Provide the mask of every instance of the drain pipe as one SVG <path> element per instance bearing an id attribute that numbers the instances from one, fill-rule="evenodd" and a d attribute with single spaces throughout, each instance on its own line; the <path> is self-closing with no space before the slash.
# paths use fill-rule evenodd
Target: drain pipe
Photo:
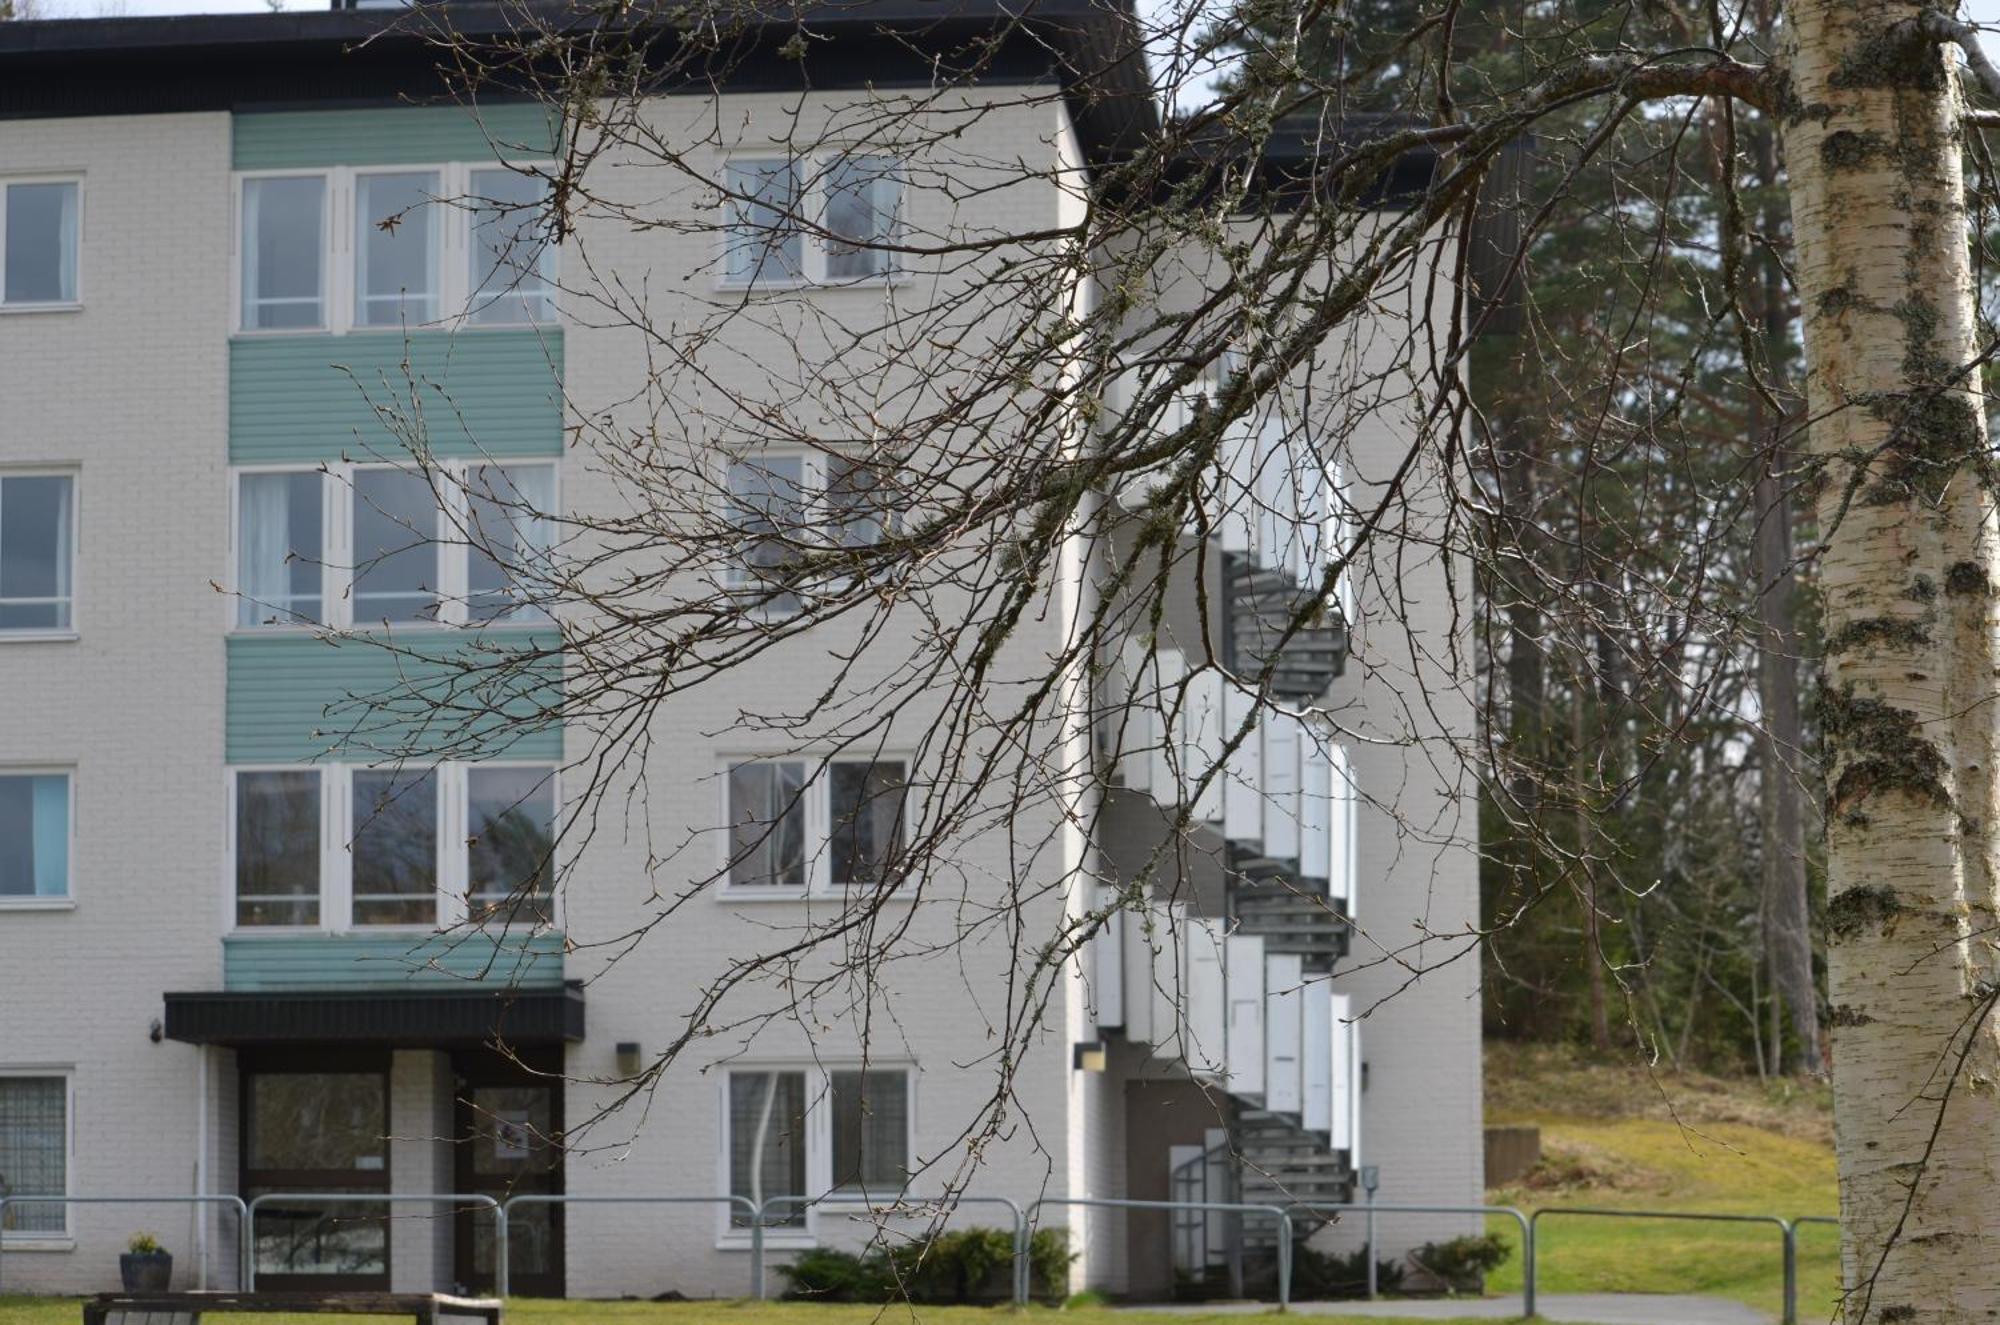
<path id="1" fill-rule="evenodd" d="M 1376 1228 L 1375 1209 L 1376 1193 L 1379 1187 L 1379 1166 L 1363 1166 L 1360 1171 L 1360 1181 L 1366 1196 L 1365 1250 L 1367 1299 L 1373 1301 L 1378 1299 L 1378 1277 L 1376 1247 Z"/>

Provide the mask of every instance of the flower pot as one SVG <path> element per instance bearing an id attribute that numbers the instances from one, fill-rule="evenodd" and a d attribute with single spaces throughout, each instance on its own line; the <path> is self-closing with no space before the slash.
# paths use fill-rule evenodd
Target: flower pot
<path id="1" fill-rule="evenodd" d="M 143 1253 L 123 1253 L 119 1258 L 121 1278 L 124 1291 L 131 1293 L 168 1291 L 173 1263 L 172 1255 L 164 1251 Z"/>

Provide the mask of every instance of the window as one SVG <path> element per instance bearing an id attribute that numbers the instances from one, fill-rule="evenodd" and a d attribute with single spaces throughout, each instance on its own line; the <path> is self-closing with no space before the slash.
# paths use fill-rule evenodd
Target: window
<path id="1" fill-rule="evenodd" d="M 725 1089 L 724 1146 L 729 1194 L 761 1203 L 777 1197 L 802 1197 L 795 1206 L 774 1208 L 766 1223 L 801 1230 L 810 1222 L 806 1200 L 831 1195 L 879 1200 L 896 1196 L 907 1183 L 911 1166 L 913 1073 L 909 1068 L 734 1068 L 728 1072 Z M 732 1224 L 741 1228 L 749 1221 L 740 1213 L 732 1214 Z"/>
<path id="2" fill-rule="evenodd" d="M 535 604 L 548 601 L 551 546 L 550 518 L 554 509 L 554 466 L 544 465 L 476 465 L 466 470 L 467 522 L 467 619 L 473 622 L 494 623 L 546 618 L 544 610 Z"/>
<path id="3" fill-rule="evenodd" d="M 899 242 L 904 170 L 894 157 L 856 153 L 801 160 L 778 158 L 731 159 L 724 168 L 724 282 L 734 285 L 849 281 L 893 274 L 897 269 L 893 247 Z"/>
<path id="4" fill-rule="evenodd" d="M 238 624 L 242 626 L 322 623 L 326 619 L 323 612 L 323 476 L 317 471 L 271 473 L 246 473 L 240 477 L 238 501 Z"/>
<path id="5" fill-rule="evenodd" d="M 326 325 L 323 271 L 325 263 L 327 179 L 321 175 L 249 178 L 243 184 L 242 249 L 242 326 L 248 330 L 290 330 L 322 328 Z"/>
<path id="6" fill-rule="evenodd" d="M 394 327 L 430 323 L 438 318 L 438 220 L 439 174 L 431 171 L 355 175 L 355 324 L 364 327 Z"/>
<path id="7" fill-rule="evenodd" d="M 353 478 L 353 613 L 355 621 L 387 623 L 437 621 L 440 602 L 438 536 L 439 510 L 430 481 L 423 472 L 392 468 L 357 469 Z"/>
<path id="8" fill-rule="evenodd" d="M 387 1065 L 370 1070 L 362 1063 L 328 1064 L 340 1051 L 319 1050 L 308 1060 L 292 1061 L 277 1071 L 248 1056 L 243 1081 L 243 1132 L 238 1190 L 248 1199 L 272 1192 L 367 1194 L 391 1189 Z M 278 1288 L 388 1288 L 388 1203 L 286 1199 L 259 1206 L 254 1249 L 257 1276 Z"/>
<path id="9" fill-rule="evenodd" d="M 231 887 L 238 929 L 291 926 L 338 932 L 381 925 L 449 926 L 464 921 L 535 927 L 553 924 L 556 839 L 559 809 L 556 768 L 547 764 L 472 764 L 448 762 L 429 768 L 377 769 L 338 763 L 305 768 L 239 768 L 231 770 Z"/>
<path id="10" fill-rule="evenodd" d="M 806 1072 L 800 1071 L 731 1071 L 727 1080 L 728 1093 L 727 1144 L 730 1195 L 747 1197 L 754 1205 L 779 1196 L 805 1197 L 807 1190 Z M 807 1213 L 802 1203 L 789 1210 L 774 1212 L 769 1224 L 803 1226 Z M 747 1223 L 747 1216 L 735 1214 L 737 1223 Z"/>
<path id="11" fill-rule="evenodd" d="M 827 235 L 826 274 L 829 280 L 853 279 L 884 275 L 895 270 L 894 254 L 885 247 L 896 243 L 901 190 L 900 164 L 892 157 L 852 155 L 836 158 L 827 165 L 825 223 Z"/>
<path id="12" fill-rule="evenodd" d="M 70 897 L 71 803 L 71 774 L 64 772 L 0 772 L 0 905 L 32 899 L 61 899 Z"/>
<path id="13" fill-rule="evenodd" d="M 466 837 L 468 894 L 474 919 L 498 915 L 551 922 L 556 824 L 554 772 L 546 767 L 468 767 Z"/>
<path id="14" fill-rule="evenodd" d="M 66 632 L 73 629 L 72 567 L 75 544 L 75 481 L 71 475 L 0 474 L 0 634 Z"/>
<path id="15" fill-rule="evenodd" d="M 351 168 L 241 177 L 239 329 L 245 332 L 316 330 L 336 333 L 438 326 L 449 320 L 473 327 L 535 325 L 555 320 L 556 247 L 549 239 L 546 181 L 528 170 L 496 165 L 444 164 L 361 170 Z"/>
<path id="16" fill-rule="evenodd" d="M 750 284 L 759 281 L 796 281 L 804 278 L 803 235 L 798 227 L 801 185 L 798 163 L 784 159 L 733 160 L 726 166 L 726 276 L 731 283 Z"/>
<path id="17" fill-rule="evenodd" d="M 731 583 L 758 591 L 750 595 L 750 605 L 770 612 L 789 613 L 799 609 L 800 576 L 792 569 L 802 557 L 815 550 L 868 547 L 878 543 L 896 527 L 893 490 L 883 468 L 865 458 L 834 453 L 771 451 L 728 463 L 728 519 L 742 534 L 741 562 L 731 570 Z M 837 590 L 842 582 L 837 579 L 821 587 Z"/>
<path id="18" fill-rule="evenodd" d="M 60 306 L 78 303 L 78 250 L 80 235 L 80 183 L 75 180 L 22 180 L 4 185 L 4 208 L 0 208 L 0 249 L 4 249 L 4 264 L 0 264 L 0 304 L 10 307 Z"/>
<path id="19" fill-rule="evenodd" d="M 901 1190 L 909 1175 L 909 1075 L 902 1071 L 837 1070 L 830 1073 L 832 1186 L 835 1190 L 893 1194 Z"/>
<path id="20" fill-rule="evenodd" d="M 881 885 L 895 883 L 895 868 L 902 849 L 908 784 L 907 765 L 902 760 L 835 760 L 816 770 L 804 760 L 771 760 L 736 763 L 727 768 L 728 885 L 733 888 L 794 889 Z"/>
<path id="21" fill-rule="evenodd" d="M 549 196 L 546 180 L 514 170 L 495 168 L 471 170 L 472 242 L 467 248 L 471 265 L 468 275 L 470 320 L 479 326 L 547 322 L 555 318 L 553 271 L 554 247 L 548 242 L 546 210 Z"/>
<path id="22" fill-rule="evenodd" d="M 240 926 L 281 925 L 316 926 L 321 918 L 321 775 L 317 770 L 239 771 L 235 784 L 235 869 L 236 923 Z"/>
<path id="23" fill-rule="evenodd" d="M 23 1240 L 67 1235 L 67 1205 L 19 1203 L 20 1198 L 32 1196 L 63 1196 L 68 1194 L 68 1079 L 59 1075 L 0 1075 L 0 1196 L 9 1200 L 0 1210 L 0 1235 Z"/>
<path id="24" fill-rule="evenodd" d="M 353 774 L 353 818 L 351 839 L 353 923 L 357 926 L 380 924 L 436 924 L 438 917 L 438 777 L 434 770 L 356 770 Z"/>

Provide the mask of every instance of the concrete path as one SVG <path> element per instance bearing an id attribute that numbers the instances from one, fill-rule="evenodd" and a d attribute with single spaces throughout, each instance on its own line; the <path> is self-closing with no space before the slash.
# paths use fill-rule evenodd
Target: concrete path
<path id="1" fill-rule="evenodd" d="M 1771 1325 L 1772 1318 L 1743 1304 L 1721 1298 L 1687 1295 L 1611 1294 L 1541 1294 L 1537 1304 L 1543 1319 L 1580 1325 Z M 1518 1296 L 1481 1300 L 1388 1300 L 1373 1302 L 1322 1302 L 1294 1303 L 1293 1312 L 1300 1315 L 1338 1315 L 1407 1320 L 1520 1319 L 1521 1302 Z M 1252 1303 L 1144 1309 L 1195 1312 L 1265 1312 L 1268 1304 Z"/>

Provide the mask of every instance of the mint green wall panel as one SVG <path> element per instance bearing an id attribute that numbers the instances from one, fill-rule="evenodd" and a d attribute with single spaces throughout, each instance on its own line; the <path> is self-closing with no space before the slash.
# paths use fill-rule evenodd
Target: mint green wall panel
<path id="1" fill-rule="evenodd" d="M 408 438 L 421 437 L 438 456 L 558 456 L 563 448 L 562 335 L 557 328 L 523 330 L 238 337 L 230 342 L 230 458 L 236 464 L 314 462 L 404 456 Z"/>
<path id="2" fill-rule="evenodd" d="M 499 103 L 470 108 L 454 105 L 445 106 L 238 113 L 233 118 L 233 165 L 237 170 L 265 170 L 349 165 L 426 164 L 467 161 L 547 159 L 555 154 L 556 125 L 546 106 L 536 103 Z"/>
<path id="3" fill-rule="evenodd" d="M 339 934 L 229 936 L 224 938 L 224 989 L 229 992 L 365 991 L 449 988 L 463 991 L 472 988 L 558 989 L 562 987 L 564 941 L 560 934 L 490 936 L 478 933 L 448 934 Z"/>
<path id="4" fill-rule="evenodd" d="M 457 758 L 561 759 L 562 733 L 558 724 L 535 717 L 560 696 L 561 672 L 555 631 L 495 630 L 480 632 L 418 628 L 393 635 L 396 651 L 361 639 L 329 642 L 300 634 L 236 634 L 227 638 L 226 759 L 233 764 L 299 764 L 318 761 L 371 762 L 407 749 Z M 497 676 L 472 669 L 495 666 L 504 657 L 508 666 Z"/>

